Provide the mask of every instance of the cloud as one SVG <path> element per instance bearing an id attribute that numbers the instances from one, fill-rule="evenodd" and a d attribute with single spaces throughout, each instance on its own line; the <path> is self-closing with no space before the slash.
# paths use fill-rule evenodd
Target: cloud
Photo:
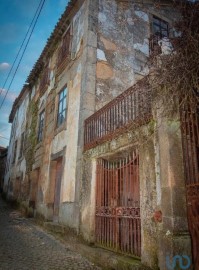
<path id="1" fill-rule="evenodd" d="M 12 92 L 8 92 L 7 97 L 6 95 L 6 100 L 9 101 L 13 102 L 16 98 L 18 96 L 16 94 Z M 0 96 L 4 97 L 5 95 L 7 90 L 5 89 L 0 88 Z"/>
<path id="2" fill-rule="evenodd" d="M 5 62 L 1 62 L 3 63 L 0 63 L 0 71 L 2 71 L 6 70 L 10 68 L 10 64 Z"/>

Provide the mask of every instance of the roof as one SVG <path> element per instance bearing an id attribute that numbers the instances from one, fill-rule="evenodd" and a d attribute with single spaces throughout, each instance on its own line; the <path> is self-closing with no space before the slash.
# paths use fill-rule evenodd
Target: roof
<path id="1" fill-rule="evenodd" d="M 74 15 L 70 12 L 72 12 L 74 6 L 79 2 L 83 2 L 84 1 L 74 0 L 70 0 L 64 12 L 58 21 L 53 31 L 48 39 L 46 44 L 40 56 L 33 67 L 26 81 L 26 83 L 23 87 L 19 95 L 15 100 L 13 104 L 11 112 L 9 118 L 9 122 L 12 123 L 13 121 L 16 110 L 20 103 L 20 101 L 23 95 L 27 90 L 30 91 L 32 85 L 35 79 L 36 77 L 37 79 L 42 69 L 45 64 L 45 61 L 49 56 L 55 49 L 55 46 L 60 39 L 62 35 L 66 29 L 66 27 L 69 23 L 69 19 L 68 21 L 70 15 Z"/>

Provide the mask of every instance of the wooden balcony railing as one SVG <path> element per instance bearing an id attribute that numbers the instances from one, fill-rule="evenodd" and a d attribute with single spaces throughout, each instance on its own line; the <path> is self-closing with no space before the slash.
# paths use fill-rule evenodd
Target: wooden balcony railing
<path id="1" fill-rule="evenodd" d="M 99 144 L 112 139 L 117 135 L 123 133 L 129 127 L 134 123 L 136 127 L 142 125 L 148 122 L 151 118 L 151 91 L 149 85 L 146 86 L 142 80 L 124 92 L 95 113 L 85 120 L 84 141 L 84 150 L 87 150 L 96 146 Z"/>

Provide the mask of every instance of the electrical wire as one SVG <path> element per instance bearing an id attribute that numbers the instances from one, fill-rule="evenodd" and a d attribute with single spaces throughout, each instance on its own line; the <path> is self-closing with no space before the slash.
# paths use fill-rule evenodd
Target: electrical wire
<path id="1" fill-rule="evenodd" d="M 41 6 L 39 10 L 39 12 L 37 16 L 33 26 L 28 39 L 25 46 L 21 56 L 19 60 L 18 64 L 16 68 L 10 83 L 5 95 L 1 103 L 0 108 L 1 109 L 3 105 L 9 91 L 14 79 L 19 67 L 25 52 L 28 45 L 33 32 L 39 17 L 45 2 L 45 0 L 42 0 L 42 2 Z"/>
<path id="2" fill-rule="evenodd" d="M 9 78 L 12 71 L 16 62 L 21 51 L 27 37 L 32 26 L 37 14 L 39 10 L 40 6 L 41 5 L 43 0 L 41 0 L 37 8 L 33 18 L 26 33 L 24 38 L 18 51 L 13 63 L 9 72 L 1 89 L 0 94 L 1 95 Z"/>

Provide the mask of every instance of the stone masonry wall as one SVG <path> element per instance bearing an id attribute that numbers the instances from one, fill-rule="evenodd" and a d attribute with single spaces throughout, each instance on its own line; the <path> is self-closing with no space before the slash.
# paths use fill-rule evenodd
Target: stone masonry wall
<path id="1" fill-rule="evenodd" d="M 151 35 L 151 20 L 153 15 L 157 16 L 167 21 L 171 27 L 177 17 L 175 9 L 170 5 L 155 5 L 153 1 L 127 1 L 105 0 L 99 0 L 98 28 L 97 31 L 98 36 L 97 43 L 97 66 L 96 75 L 97 79 L 96 90 L 96 110 L 102 107 L 112 99 L 131 86 L 137 81 L 147 75 L 149 71 L 148 61 L 149 57 L 149 38 Z M 171 37 L 173 34 L 173 30 L 171 30 Z"/>

